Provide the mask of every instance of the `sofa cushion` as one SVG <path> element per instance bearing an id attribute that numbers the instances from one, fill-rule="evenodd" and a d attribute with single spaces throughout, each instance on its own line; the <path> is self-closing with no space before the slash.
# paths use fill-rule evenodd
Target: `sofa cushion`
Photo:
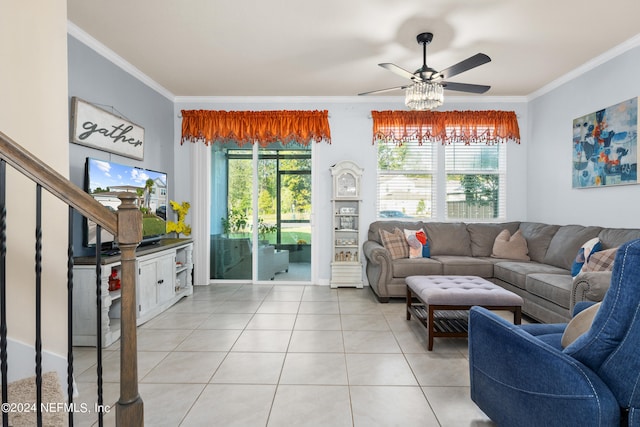
<path id="1" fill-rule="evenodd" d="M 471 246 L 469 234 L 465 223 L 426 223 L 425 227 L 427 234 L 427 238 L 430 243 L 430 253 L 432 257 L 438 255 L 450 255 L 471 256 Z"/>
<path id="2" fill-rule="evenodd" d="M 456 256 L 440 255 L 440 256 L 433 257 L 442 264 L 442 274 L 448 276 L 478 276 L 484 278 L 493 278 L 493 263 L 484 259 L 465 256 Z"/>
<path id="3" fill-rule="evenodd" d="M 565 274 L 570 276 L 569 271 L 553 266 L 533 262 L 513 261 L 505 261 L 494 264 L 494 277 L 503 281 L 509 283 L 522 289 L 526 289 L 526 275 L 536 273 L 559 274 Z"/>
<path id="4" fill-rule="evenodd" d="M 569 274 L 556 274 L 535 273 L 527 275 L 525 283 L 525 289 L 532 294 L 557 304 L 567 309 L 570 309 L 570 296 L 573 283 L 573 277 Z"/>
<path id="5" fill-rule="evenodd" d="M 443 274 L 442 265 L 439 261 L 429 258 L 415 258 L 413 259 L 406 258 L 402 259 L 393 260 L 393 278 L 402 278 L 414 275 L 439 275 Z"/>
<path id="6" fill-rule="evenodd" d="M 491 257 L 510 259 L 525 261 L 529 261 L 530 259 L 528 255 L 527 242 L 522 235 L 520 230 L 516 231 L 512 236 L 509 231 L 506 229 L 499 233 L 495 240 L 492 251 Z"/>
<path id="7" fill-rule="evenodd" d="M 390 255 L 392 260 L 409 257 L 409 247 L 404 234 L 402 230 L 396 228 L 393 232 L 389 232 L 383 229 L 380 229 L 380 237 L 383 245 Z"/>
<path id="8" fill-rule="evenodd" d="M 636 239 L 640 239 L 640 229 L 611 228 L 605 228 L 600 232 L 598 236 L 602 243 L 603 249 L 608 249 L 618 247 L 627 242 Z"/>
<path id="9" fill-rule="evenodd" d="M 543 263 L 546 252 L 552 239 L 556 232 L 561 227 L 558 225 L 552 225 L 530 222 L 522 222 L 519 228 L 527 241 L 528 249 L 528 254 L 532 261 Z M 577 251 L 577 247 L 575 252 L 574 250 L 571 255 L 573 257 Z"/>
<path id="10" fill-rule="evenodd" d="M 586 227 L 579 225 L 566 225 L 560 227 L 554 235 L 549 245 L 544 258 L 544 263 L 571 270 L 572 265 L 578 251 L 583 244 L 589 240 L 597 236 L 603 228 L 594 226 Z"/>
<path id="11" fill-rule="evenodd" d="M 491 257 L 493 245 L 498 234 L 505 229 L 509 230 L 510 234 L 514 234 L 518 229 L 520 222 L 509 222 L 507 223 L 473 223 L 467 224 L 467 228 L 470 238 L 472 256 L 477 257 Z"/>

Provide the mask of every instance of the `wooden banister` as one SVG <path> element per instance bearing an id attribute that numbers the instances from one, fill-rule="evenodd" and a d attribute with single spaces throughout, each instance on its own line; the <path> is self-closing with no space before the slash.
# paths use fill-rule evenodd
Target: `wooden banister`
<path id="1" fill-rule="evenodd" d="M 121 254 L 121 278 L 122 282 L 121 301 L 121 335 L 120 358 L 120 396 L 116 408 L 116 422 L 118 426 L 143 426 L 143 402 L 138 393 L 137 346 L 136 324 L 137 304 L 135 285 L 137 273 L 136 255 L 135 251 L 142 238 L 142 213 L 135 204 L 137 195 L 133 193 L 120 193 L 121 204 L 118 210 L 118 227 L 121 231 L 118 235 L 118 243 Z"/>
<path id="2" fill-rule="evenodd" d="M 117 217 L 115 213 L 108 210 L 91 196 L 31 153 L 22 147 L 2 132 L 0 132 L 0 158 L 4 159 L 11 166 L 41 186 L 89 219 L 95 222 L 111 234 L 117 235 Z"/>
<path id="3" fill-rule="evenodd" d="M 8 164 L 84 216 L 91 220 L 116 237 L 121 254 L 121 299 L 120 396 L 116 408 L 116 425 L 121 426 L 140 426 L 144 425 L 143 402 L 138 392 L 137 347 L 136 318 L 137 311 L 136 292 L 136 281 L 137 271 L 136 250 L 142 239 L 142 213 L 136 205 L 137 194 L 128 192 L 117 193 L 121 203 L 116 214 L 110 211 L 98 202 L 94 198 L 0 131 L 0 158 Z"/>

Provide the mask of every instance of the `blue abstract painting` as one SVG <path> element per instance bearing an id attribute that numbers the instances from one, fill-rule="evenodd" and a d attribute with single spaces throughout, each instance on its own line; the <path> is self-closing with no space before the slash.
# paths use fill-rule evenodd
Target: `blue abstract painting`
<path id="1" fill-rule="evenodd" d="M 631 184 L 638 184 L 637 170 L 638 160 L 637 138 L 638 124 L 638 98 L 633 98 L 628 100 L 573 120 L 573 165 L 572 176 L 573 188 L 583 188 Z"/>

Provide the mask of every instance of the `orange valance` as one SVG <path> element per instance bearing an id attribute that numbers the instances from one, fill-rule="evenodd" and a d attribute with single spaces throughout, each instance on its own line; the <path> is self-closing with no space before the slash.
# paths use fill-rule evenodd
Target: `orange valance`
<path id="1" fill-rule="evenodd" d="M 442 112 L 430 111 L 372 111 L 373 125 L 373 141 L 393 142 L 399 144 L 409 141 L 416 141 L 420 144 L 427 141 L 436 141 L 445 144 L 456 142 L 462 142 L 467 145 L 471 143 L 483 142 L 489 144 L 511 140 L 520 143 L 519 128 L 515 111 L 490 111 L 446 111 Z"/>
<path id="2" fill-rule="evenodd" d="M 240 146 L 245 144 L 258 142 L 262 146 L 266 146 L 272 143 L 279 142 L 286 144 L 293 141 L 303 145 L 308 145 L 311 141 L 331 143 L 330 129 L 328 119 L 328 111 L 226 111 L 204 110 L 182 110 L 182 136 L 181 143 L 188 141 L 202 141 L 208 145 L 218 141 L 223 142 L 234 141 Z"/>

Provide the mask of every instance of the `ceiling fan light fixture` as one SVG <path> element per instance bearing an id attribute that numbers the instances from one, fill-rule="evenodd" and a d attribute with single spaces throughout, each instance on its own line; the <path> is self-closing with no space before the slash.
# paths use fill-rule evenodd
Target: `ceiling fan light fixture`
<path id="1" fill-rule="evenodd" d="M 435 109 L 443 104 L 444 100 L 443 85 L 436 82 L 426 81 L 423 81 L 412 84 L 406 88 L 405 100 L 405 104 L 409 109 L 422 111 Z"/>

